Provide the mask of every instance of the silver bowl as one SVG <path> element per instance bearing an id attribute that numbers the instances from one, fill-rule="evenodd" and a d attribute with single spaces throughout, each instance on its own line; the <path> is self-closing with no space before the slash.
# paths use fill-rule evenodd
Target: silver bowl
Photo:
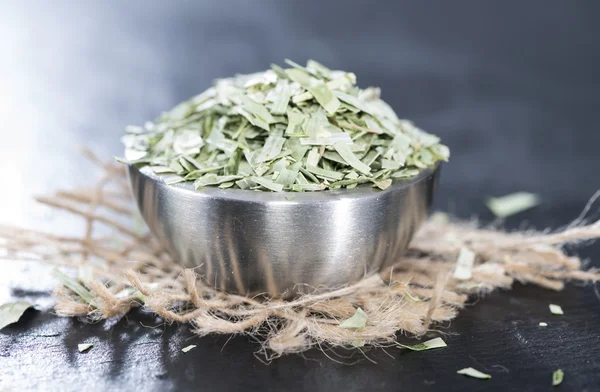
<path id="1" fill-rule="evenodd" d="M 210 188 L 195 190 L 190 183 L 168 185 L 147 166 L 140 169 L 130 166 L 128 170 L 134 196 L 142 216 L 150 229 L 174 260 L 186 267 L 195 268 L 208 285 L 228 292 L 251 295 L 261 293 L 287 297 L 312 289 L 328 289 L 355 282 L 396 262 L 405 250 L 418 227 L 427 216 L 439 175 L 439 166 L 424 170 L 417 176 L 408 180 L 396 181 L 386 190 L 378 190 L 366 185 L 351 189 L 305 193 L 280 193 Z"/>

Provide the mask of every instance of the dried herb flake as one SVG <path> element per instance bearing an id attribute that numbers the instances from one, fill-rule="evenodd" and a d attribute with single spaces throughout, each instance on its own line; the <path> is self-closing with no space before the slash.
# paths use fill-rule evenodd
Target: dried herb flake
<path id="1" fill-rule="evenodd" d="M 557 369 L 557 370 L 553 372 L 552 381 L 552 386 L 556 386 L 560 385 L 563 381 L 564 377 L 564 373 L 561 369 Z"/>
<path id="2" fill-rule="evenodd" d="M 473 266 L 475 259 L 475 253 L 466 247 L 461 247 L 457 260 L 455 270 L 453 275 L 455 279 L 462 280 L 467 280 L 472 278 L 472 272 Z"/>
<path id="3" fill-rule="evenodd" d="M 497 198 L 489 198 L 486 203 L 487 207 L 493 212 L 496 217 L 500 218 L 504 218 L 521 212 L 536 206 L 540 204 L 540 197 L 534 194 L 526 192 L 519 192 Z"/>
<path id="4" fill-rule="evenodd" d="M 368 318 L 368 316 L 359 306 L 356 310 L 354 315 L 339 324 L 339 328 L 350 329 L 357 329 L 364 328 Z"/>
<path id="5" fill-rule="evenodd" d="M 465 375 L 471 377 L 481 379 L 491 379 L 492 377 L 491 375 L 481 372 L 471 367 L 469 367 L 457 371 L 457 374 Z"/>
<path id="6" fill-rule="evenodd" d="M 195 348 L 196 347 L 198 346 L 194 345 L 190 345 L 188 346 L 187 346 L 181 349 L 182 352 L 186 353 Z"/>
<path id="7" fill-rule="evenodd" d="M 0 330 L 1 330 L 8 325 L 15 323 L 19 320 L 26 310 L 34 306 L 32 304 L 26 301 L 16 301 L 3 304 L 0 307 Z"/>
<path id="8" fill-rule="evenodd" d="M 549 306 L 550 312 L 554 315 L 564 315 L 563 308 L 562 310 L 561 306 L 554 304 L 550 304 Z"/>
<path id="9" fill-rule="evenodd" d="M 93 344 L 87 343 L 83 344 L 78 344 L 78 351 L 81 353 L 86 351 L 92 348 L 93 346 Z"/>
<path id="10" fill-rule="evenodd" d="M 407 345 L 397 344 L 400 346 L 407 349 L 414 351 L 423 351 L 432 349 L 439 348 L 447 347 L 447 345 L 442 338 L 439 337 L 432 339 L 416 345 Z"/>
<path id="11" fill-rule="evenodd" d="M 413 177 L 423 169 L 449 159 L 449 151 L 436 136 L 425 133 L 408 121 L 399 119 L 392 109 L 380 98 L 380 89 L 356 87 L 356 74 L 332 69 L 310 59 L 305 66 L 286 60 L 290 68 L 285 69 L 275 65 L 268 71 L 216 80 L 213 86 L 142 126 L 127 126 L 122 140 L 125 146 L 125 157 L 117 160 L 140 167 L 147 165 L 169 185 L 192 181 L 197 189 L 208 186 L 278 192 L 287 191 L 320 191 L 329 189 L 350 188 L 369 182 L 378 189 L 386 189 L 396 180 Z M 360 177 L 351 177 L 352 173 L 360 173 Z"/>

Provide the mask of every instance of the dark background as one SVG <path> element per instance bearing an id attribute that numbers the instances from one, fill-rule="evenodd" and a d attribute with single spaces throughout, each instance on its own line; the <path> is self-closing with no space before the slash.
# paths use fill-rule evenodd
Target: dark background
<path id="1" fill-rule="evenodd" d="M 507 220 L 507 228 L 556 228 L 570 223 L 600 185 L 598 178 L 600 135 L 598 124 L 600 76 L 600 1 L 277 1 L 116 1 L 7 1 L 0 3 L 0 223 L 73 233 L 81 229 L 82 222 L 56 215 L 31 201 L 32 194 L 94 181 L 96 171 L 79 154 L 76 146 L 86 143 L 105 158 L 121 153 L 119 139 L 124 125 L 140 123 L 209 86 L 213 78 L 261 70 L 288 57 L 300 63 L 311 57 L 328 66 L 356 72 L 360 86 L 381 85 L 384 99 L 403 117 L 442 137 L 452 150 L 451 162 L 445 166 L 435 206 L 464 218 L 493 219 L 482 203 L 485 198 L 523 190 L 541 194 L 542 206 Z M 0 332 L 0 390 L 235 390 L 551 390 L 551 373 L 560 366 L 566 374 L 561 390 L 600 391 L 600 302 L 591 287 L 570 287 L 561 294 L 518 284 L 512 292 L 496 293 L 467 308 L 452 324 L 442 326 L 449 348 L 421 353 L 373 350 L 367 353 L 377 364 L 356 355 L 337 364 L 318 352 L 280 358 L 267 367 L 252 355 L 258 346 L 245 337 L 194 337 L 187 326 L 163 326 L 149 315 L 136 313 L 116 323 L 85 324 L 52 316 L 47 292 L 54 286 L 45 266 L 0 260 L 0 302 L 18 296 L 37 301 L 41 311 L 28 311 L 20 323 Z M 455 371 L 468 365 L 494 375 L 485 382 L 456 375 Z M 593 246 L 580 253 L 600 267 L 600 247 Z M 548 303 L 560 303 L 567 314 L 563 317 L 549 316 Z M 79 355 L 75 347 L 84 340 L 96 344 L 90 352 Z M 199 347 L 184 355 L 180 348 L 195 343 Z M 542 320 L 550 324 L 544 330 L 537 325 Z M 599 217 L 596 205 L 590 217 Z"/>

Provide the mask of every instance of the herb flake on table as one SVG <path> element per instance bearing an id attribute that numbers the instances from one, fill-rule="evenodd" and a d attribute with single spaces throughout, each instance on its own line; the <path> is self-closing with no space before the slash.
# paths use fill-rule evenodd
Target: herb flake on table
<path id="1" fill-rule="evenodd" d="M 561 369 L 557 369 L 557 370 L 553 372 L 552 381 L 552 386 L 556 386 L 560 385 L 563 381 L 564 377 L 564 373 Z"/>
<path id="2" fill-rule="evenodd" d="M 185 347 L 180 350 L 185 353 L 186 353 L 195 348 L 196 347 L 198 346 L 195 345 L 189 345 Z"/>
<path id="3" fill-rule="evenodd" d="M 549 307 L 551 314 L 556 315 L 564 315 L 564 312 L 561 306 L 554 304 L 550 304 Z"/>
<path id="4" fill-rule="evenodd" d="M 419 344 L 413 345 L 406 345 L 398 344 L 402 347 L 414 351 L 423 351 L 432 349 L 439 348 L 447 347 L 447 345 L 442 338 L 439 337 L 432 339 Z"/>
<path id="5" fill-rule="evenodd" d="M 482 372 L 471 367 L 467 367 L 469 368 L 464 368 L 457 371 L 457 374 L 459 374 L 467 376 L 474 378 L 483 379 L 490 379 L 493 377 L 490 375 Z"/>
<path id="6" fill-rule="evenodd" d="M 81 354 L 82 353 L 89 350 L 93 347 L 93 344 L 87 343 L 83 343 L 85 344 L 78 344 L 78 350 Z"/>
<path id="7" fill-rule="evenodd" d="M 21 317 L 27 309 L 33 307 L 33 304 L 26 301 L 17 301 L 5 303 L 0 306 L 0 330 L 11 324 L 18 322 Z"/>

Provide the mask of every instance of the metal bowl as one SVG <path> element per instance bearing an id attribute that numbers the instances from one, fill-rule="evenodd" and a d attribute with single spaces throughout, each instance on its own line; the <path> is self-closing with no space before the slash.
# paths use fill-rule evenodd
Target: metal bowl
<path id="1" fill-rule="evenodd" d="M 307 287 L 321 289 L 333 288 L 355 282 L 396 262 L 405 250 L 418 227 L 426 217 L 437 185 L 439 166 L 424 170 L 417 176 L 408 180 L 396 181 L 386 190 L 378 190 L 368 186 L 330 191 L 295 193 L 281 193 L 211 188 L 196 190 L 188 183 L 168 185 L 148 167 L 140 169 L 130 166 L 128 170 L 134 196 L 142 216 L 152 232 L 175 260 L 186 267 L 194 268 L 210 286 L 233 293 L 246 294 L 268 293 L 273 296 L 291 296 Z"/>

